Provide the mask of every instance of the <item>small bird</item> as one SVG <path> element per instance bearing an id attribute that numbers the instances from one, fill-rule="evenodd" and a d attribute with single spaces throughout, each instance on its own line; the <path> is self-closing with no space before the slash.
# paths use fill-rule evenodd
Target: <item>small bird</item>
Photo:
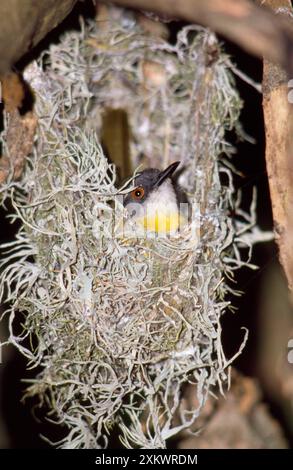
<path id="1" fill-rule="evenodd" d="M 184 202 L 188 205 L 187 198 L 172 176 L 180 163 L 177 161 L 168 166 L 165 170 L 161 171 L 153 168 L 147 169 L 139 173 L 134 180 L 135 188 L 129 193 L 125 195 L 123 202 L 136 226 L 146 234 L 150 233 L 160 235 L 177 233 L 186 221 L 186 218 L 181 210 Z"/>

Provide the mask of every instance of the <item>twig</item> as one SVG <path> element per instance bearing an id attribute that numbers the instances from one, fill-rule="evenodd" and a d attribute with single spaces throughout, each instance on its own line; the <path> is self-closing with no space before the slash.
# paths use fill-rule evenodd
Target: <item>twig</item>
<path id="1" fill-rule="evenodd" d="M 264 64 L 263 87 L 263 106 L 265 123 L 266 143 L 266 161 L 272 206 L 276 241 L 278 242 L 280 261 L 285 271 L 290 289 L 293 290 L 293 254 L 292 250 L 293 228 L 293 219 L 292 215 L 293 207 L 293 170 L 292 165 L 293 143 L 292 139 L 293 131 L 293 105 L 289 102 L 288 95 L 289 91 L 287 82 L 287 78 L 282 70 L 265 60 Z M 274 8 L 287 7 L 288 14 L 292 13 L 292 8 L 289 10 L 290 2 L 286 0 L 268 0 L 266 3 Z"/>

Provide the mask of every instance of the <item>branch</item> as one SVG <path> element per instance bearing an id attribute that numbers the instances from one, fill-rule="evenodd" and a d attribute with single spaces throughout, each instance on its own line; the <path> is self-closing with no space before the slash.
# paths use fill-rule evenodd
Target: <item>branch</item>
<path id="1" fill-rule="evenodd" d="M 115 0 L 116 5 L 131 7 L 137 9 L 150 10 L 164 16 L 174 17 L 206 26 L 237 44 L 250 53 L 259 57 L 264 57 L 269 60 L 280 65 L 288 72 L 289 76 L 293 76 L 293 26 L 289 19 L 277 16 L 270 10 L 264 6 L 259 6 L 249 0 L 179 0 Z M 102 0 L 102 3 L 113 3 L 109 0 Z"/>
<path id="2" fill-rule="evenodd" d="M 69 14 L 77 0 L 48 0 L 44 1 L 26 0 L 0 0 L 0 74 L 5 74 L 11 70 L 12 65 L 40 41 L 49 32 L 54 28 Z"/>
<path id="3" fill-rule="evenodd" d="M 293 236 L 293 165 L 292 161 L 293 151 L 293 98 L 292 93 L 288 87 L 287 78 L 282 70 L 278 67 L 266 61 L 264 62 L 263 85 L 263 105 L 265 125 L 266 145 L 266 161 L 275 230 L 275 237 L 279 247 L 279 253 L 280 261 L 285 271 L 290 289 L 293 290 L 293 252 L 292 248 Z M 289 15 L 292 11 L 289 0 L 268 0 L 266 4 L 270 4 L 274 8 L 287 7 Z"/>

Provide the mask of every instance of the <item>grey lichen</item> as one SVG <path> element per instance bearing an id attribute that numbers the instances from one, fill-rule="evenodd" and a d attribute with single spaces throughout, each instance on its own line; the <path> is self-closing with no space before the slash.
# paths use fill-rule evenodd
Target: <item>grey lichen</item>
<path id="1" fill-rule="evenodd" d="M 122 444 L 127 447 L 164 448 L 168 439 L 194 424 L 209 394 L 219 390 L 222 394 L 229 383 L 229 368 L 234 358 L 227 359 L 222 348 L 220 318 L 230 304 L 225 295 L 232 290 L 227 278 L 246 261 L 241 260 L 239 245 L 250 243 L 241 239 L 254 225 L 255 211 L 247 215 L 237 204 L 238 222 L 232 222 L 228 215 L 234 192 L 230 168 L 219 157 L 232 149 L 225 140 L 225 131 L 237 125 L 241 104 L 230 70 L 230 59 L 223 53 L 214 35 L 201 27 L 186 27 L 179 33 L 177 43 L 173 46 L 162 40 L 148 35 L 137 25 L 133 16 L 124 12 L 117 23 L 112 17 L 107 28 L 93 23 L 83 24 L 80 32 L 66 33 L 58 45 L 53 45 L 40 62 L 31 64 L 24 73 L 35 93 L 35 109 L 40 123 L 34 153 L 19 184 L 11 182 L 2 189 L 3 200 L 10 198 L 22 225 L 15 241 L 2 246 L 6 253 L 2 265 L 1 297 L 10 302 L 7 312 L 9 316 L 10 341 L 27 357 L 31 367 L 39 365 L 43 369 L 28 388 L 27 395 L 38 395 L 54 413 L 57 421 L 68 426 L 68 435 L 58 445 L 69 448 L 97 448 L 106 446 L 113 426 L 119 427 Z M 131 129 L 131 154 L 134 167 L 140 164 L 141 156 L 150 166 L 161 167 L 173 160 L 181 160 L 184 168 L 180 181 L 196 208 L 193 222 L 181 233 L 171 238 L 153 240 L 131 239 L 118 235 L 125 214 L 118 196 L 126 190 L 117 186 L 114 166 L 105 158 L 98 138 L 103 112 L 107 107 L 127 110 Z M 188 383 L 194 387 L 194 407 L 187 410 L 181 398 L 182 386 Z M 14 325 L 16 315 L 23 315 L 23 333 L 15 333 Z M 228 176 L 228 186 L 223 187 L 220 182 L 221 171 Z M 27 346 L 31 336 L 34 346 Z"/>

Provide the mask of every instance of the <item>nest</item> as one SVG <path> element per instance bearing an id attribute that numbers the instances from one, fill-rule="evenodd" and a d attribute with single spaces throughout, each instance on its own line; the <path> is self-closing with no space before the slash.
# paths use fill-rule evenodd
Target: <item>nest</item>
<path id="1" fill-rule="evenodd" d="M 121 441 L 125 447 L 165 448 L 167 440 L 194 425 L 208 396 L 218 390 L 223 394 L 229 383 L 229 369 L 234 357 L 227 359 L 222 349 L 220 318 L 230 305 L 227 295 L 232 290 L 229 281 L 235 269 L 248 261 L 241 261 L 239 245 L 254 224 L 254 205 L 250 215 L 240 210 L 240 201 L 232 202 L 233 188 L 231 172 L 222 155 L 229 156 L 232 148 L 225 140 L 225 132 L 237 126 L 241 104 L 231 73 L 231 64 L 212 32 L 191 25 L 180 30 L 175 45 L 147 34 L 130 13 L 120 12 L 119 21 L 112 16 L 107 25 L 91 22 L 81 25 L 81 30 L 67 33 L 39 61 L 28 66 L 24 76 L 34 91 L 39 128 L 33 153 L 20 183 L 10 182 L 2 191 L 3 199 L 10 198 L 15 209 L 15 217 L 23 222 L 15 241 L 5 245 L 6 254 L 2 266 L 1 294 L 8 302 L 10 341 L 28 359 L 30 367 L 41 366 L 41 372 L 29 386 L 27 395 L 38 395 L 42 403 L 46 403 L 57 422 L 68 426 L 68 435 L 57 445 L 68 448 L 98 448 L 107 446 L 109 435 L 114 427 L 119 430 Z M 116 184 L 116 169 L 104 155 L 100 142 L 103 114 L 107 108 L 126 110 L 131 131 L 130 150 L 133 169 L 143 162 L 150 166 L 161 168 L 172 161 L 181 160 L 184 169 L 179 180 L 194 207 L 193 221 L 181 234 L 149 240 L 117 236 L 119 225 L 125 216 L 119 197 L 127 189 Z M 187 383 L 193 388 L 193 406 L 187 408 L 181 398 L 183 388 Z M 231 204 L 238 215 L 237 222 L 232 222 L 228 214 Z M 16 334 L 14 324 L 22 315 L 23 331 Z"/>

